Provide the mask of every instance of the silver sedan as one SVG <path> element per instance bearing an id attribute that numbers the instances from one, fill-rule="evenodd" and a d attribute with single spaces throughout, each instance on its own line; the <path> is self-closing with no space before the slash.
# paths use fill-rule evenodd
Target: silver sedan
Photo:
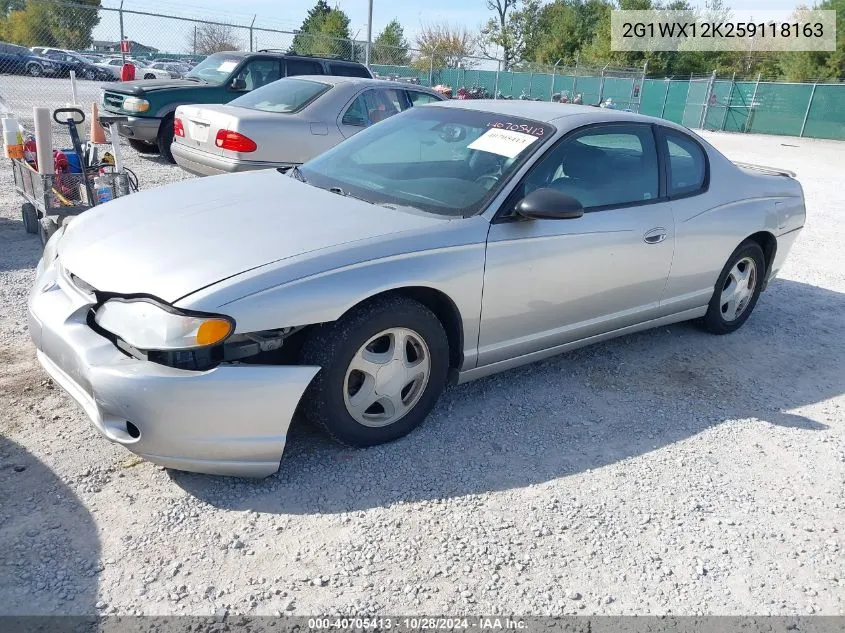
<path id="1" fill-rule="evenodd" d="M 42 366 L 78 401 L 102 435 L 147 459 L 172 468 L 261 477 L 278 469 L 292 415 L 298 410 L 340 442 L 366 447 L 400 438 L 424 421 L 447 382 L 464 382 L 605 339 L 676 322 L 695 320 L 714 335 L 734 332 L 750 317 L 761 293 L 778 272 L 806 219 L 802 186 L 786 171 L 735 164 L 689 130 L 662 120 L 605 109 L 524 101 L 452 101 L 411 109 L 366 130 L 300 167 L 194 179 L 118 199 L 89 211 L 64 227 L 47 243 L 29 300 L 30 329 Z"/>
<path id="2" fill-rule="evenodd" d="M 442 100 L 442 96 L 428 88 L 366 78 L 322 76 L 299 76 L 275 81 L 223 105 L 187 105 L 178 107 L 174 119 L 174 142 L 171 147 L 174 158 L 183 169 L 195 175 L 209 175 L 300 164 L 375 123 L 414 106 Z"/>

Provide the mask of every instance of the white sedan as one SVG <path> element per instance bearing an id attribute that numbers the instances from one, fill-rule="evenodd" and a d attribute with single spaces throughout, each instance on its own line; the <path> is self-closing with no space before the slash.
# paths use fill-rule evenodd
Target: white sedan
<path id="1" fill-rule="evenodd" d="M 121 71 L 124 63 L 130 63 L 135 66 L 135 79 L 170 79 L 171 75 L 168 71 L 150 67 L 143 64 L 146 64 L 138 60 L 127 59 L 126 62 L 121 58 L 111 58 L 95 64 L 97 67 L 110 72 L 115 79 L 121 79 Z"/>

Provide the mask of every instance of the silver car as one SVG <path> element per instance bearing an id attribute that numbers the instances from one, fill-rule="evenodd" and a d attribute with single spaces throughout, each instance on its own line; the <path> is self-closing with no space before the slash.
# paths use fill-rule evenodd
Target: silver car
<path id="1" fill-rule="evenodd" d="M 177 107 L 174 124 L 175 134 L 171 150 L 176 161 L 186 171 L 198 175 L 209 175 L 300 164 L 375 123 L 414 106 L 442 100 L 442 96 L 427 88 L 365 78 L 322 76 L 299 76 L 278 80 L 263 86 L 224 105 L 187 105 Z"/>
<path id="2" fill-rule="evenodd" d="M 664 120 L 604 109 L 524 101 L 450 101 L 411 109 L 366 130 L 298 168 L 194 179 L 118 199 L 79 216 L 47 242 L 29 301 L 30 329 L 42 366 L 81 405 L 101 434 L 149 460 L 175 469 L 262 477 L 278 469 L 292 415 L 298 410 L 341 442 L 363 447 L 397 439 L 421 424 L 447 383 L 467 381 L 616 336 L 692 319 L 714 334 L 733 333 L 749 318 L 763 289 L 779 271 L 806 218 L 802 186 L 786 171 L 735 165 L 697 135 Z"/>

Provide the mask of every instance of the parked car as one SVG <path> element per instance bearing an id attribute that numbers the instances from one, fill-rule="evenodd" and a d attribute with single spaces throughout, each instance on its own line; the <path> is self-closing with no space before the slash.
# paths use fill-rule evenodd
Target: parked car
<path id="1" fill-rule="evenodd" d="M 174 112 L 179 105 L 194 104 L 221 104 L 226 103 L 254 89 L 283 77 L 309 74 L 372 77 L 367 68 L 361 64 L 334 59 L 290 55 L 271 51 L 253 52 L 224 52 L 211 55 L 195 67 L 182 79 L 126 82 L 105 87 L 103 108 L 109 113 L 128 116 L 128 121 L 119 125 L 119 133 L 128 139 L 130 146 L 141 152 L 159 151 L 169 162 L 174 162 L 170 149 L 174 134 Z"/>
<path id="2" fill-rule="evenodd" d="M 99 67 L 75 52 L 66 50 L 49 48 L 44 48 L 41 54 L 45 57 L 54 61 L 58 65 L 58 70 L 55 76 L 64 77 L 68 77 L 72 69 L 78 78 L 91 80 L 110 81 L 112 78 L 112 73 Z"/>
<path id="3" fill-rule="evenodd" d="M 30 328 L 39 359 L 52 378 L 79 402 L 101 435 L 167 468 L 261 477 L 278 469 L 291 417 L 296 409 L 345 444 L 365 447 L 401 438 L 424 420 L 447 381 L 467 381 L 620 335 L 692 319 L 714 334 L 734 333 L 749 318 L 763 290 L 781 268 L 806 218 L 802 186 L 786 171 L 736 165 L 691 131 L 665 120 L 605 109 L 539 101 L 442 101 L 406 111 L 369 128 L 286 174 L 268 170 L 189 180 L 117 199 L 77 217 L 47 242 L 29 300 Z"/>
<path id="4" fill-rule="evenodd" d="M 190 173 L 204 175 L 300 164 L 373 124 L 414 106 L 442 100 L 441 96 L 428 88 L 399 86 L 394 82 L 363 78 L 307 76 L 281 79 L 257 89 L 224 105 L 195 105 L 179 106 L 176 111 L 174 125 L 175 133 L 171 151 L 178 165 Z"/>
<path id="5" fill-rule="evenodd" d="M 191 70 L 188 66 L 175 62 L 162 62 L 155 62 L 149 65 L 149 68 L 167 72 L 170 78 L 182 78 Z"/>
<path id="6" fill-rule="evenodd" d="M 0 42 L 0 73 L 7 74 L 27 74 L 35 77 L 44 75 L 52 76 L 59 72 L 59 66 L 52 60 L 34 53 L 25 47 L 7 43 Z"/>
<path id="7" fill-rule="evenodd" d="M 122 68 L 125 62 L 122 58 L 104 58 L 104 59 L 94 64 L 97 67 L 106 72 L 110 73 L 113 79 L 120 79 Z"/>
<path id="8" fill-rule="evenodd" d="M 140 60 L 134 59 L 130 61 L 136 68 L 136 78 L 141 79 L 169 79 L 173 78 L 171 73 L 169 70 L 156 66 L 155 63 L 151 63 L 146 60 Z"/>

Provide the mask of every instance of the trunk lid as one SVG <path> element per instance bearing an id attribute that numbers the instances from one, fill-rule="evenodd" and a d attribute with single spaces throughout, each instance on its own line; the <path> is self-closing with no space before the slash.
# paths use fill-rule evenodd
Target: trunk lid
<path id="1" fill-rule="evenodd" d="M 222 106 L 215 106 L 185 105 L 177 107 L 176 118 L 182 120 L 185 137 L 174 136 L 174 142 L 215 155 L 231 154 L 216 145 L 217 133 L 222 130 L 238 130 L 238 117 L 229 112 Z"/>

